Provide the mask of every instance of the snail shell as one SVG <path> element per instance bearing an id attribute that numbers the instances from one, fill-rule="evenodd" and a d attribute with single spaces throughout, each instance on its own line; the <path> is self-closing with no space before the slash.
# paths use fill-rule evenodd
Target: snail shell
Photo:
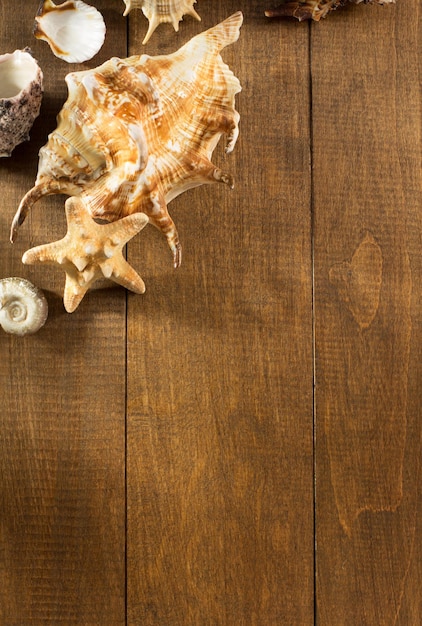
<path id="1" fill-rule="evenodd" d="M 37 61 L 33 58 L 28 49 L 24 49 L 0 55 L 0 157 L 8 157 L 17 145 L 29 139 L 29 131 L 39 113 L 42 99 L 42 84 L 43 76 Z"/>
<path id="2" fill-rule="evenodd" d="M 44 324 L 48 315 L 48 307 L 46 299 L 41 290 L 25 279 L 17 277 L 8 277 L 0 280 L 0 324 L 5 332 L 18 335 L 32 334 L 39 330 Z"/>

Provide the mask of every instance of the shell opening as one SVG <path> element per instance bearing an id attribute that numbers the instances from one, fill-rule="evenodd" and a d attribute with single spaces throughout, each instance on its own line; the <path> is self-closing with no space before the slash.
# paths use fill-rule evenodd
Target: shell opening
<path id="1" fill-rule="evenodd" d="M 28 52 L 18 50 L 13 53 L 6 54 L 0 57 L 0 99 L 8 99 L 16 97 L 24 89 L 36 78 L 38 70 L 38 65 L 35 60 Z"/>

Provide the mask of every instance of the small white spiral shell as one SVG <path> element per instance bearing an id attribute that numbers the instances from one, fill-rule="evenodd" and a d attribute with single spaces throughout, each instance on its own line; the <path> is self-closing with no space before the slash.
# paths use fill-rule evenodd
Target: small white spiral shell
<path id="1" fill-rule="evenodd" d="M 48 315 L 48 306 L 44 295 L 41 290 L 25 279 L 17 277 L 10 277 L 8 278 L 0 279 L 0 324 L 5 332 L 18 335 L 24 335 L 34 333 L 40 329 L 44 324 Z"/>

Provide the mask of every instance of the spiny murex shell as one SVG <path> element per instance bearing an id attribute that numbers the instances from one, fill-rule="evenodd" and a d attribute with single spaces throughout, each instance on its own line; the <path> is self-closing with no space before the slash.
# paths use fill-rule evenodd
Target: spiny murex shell
<path id="1" fill-rule="evenodd" d="M 171 23 L 177 33 L 179 29 L 179 23 L 182 19 L 184 15 L 189 15 L 200 21 L 201 19 L 193 7 L 197 0 L 124 0 L 126 7 L 124 14 L 125 17 L 132 9 L 137 8 L 141 9 L 145 16 L 149 21 L 149 27 L 146 35 L 142 43 L 146 44 L 159 24 L 164 23 Z"/>
<path id="2" fill-rule="evenodd" d="M 106 28 L 102 14 L 94 7 L 80 0 L 68 0 L 62 4 L 57 5 L 51 0 L 43 0 L 40 5 L 35 21 L 34 30 L 34 36 L 47 42 L 55 56 L 69 63 L 81 63 L 90 59 L 99 51 L 103 44 L 105 38 Z"/>
<path id="3" fill-rule="evenodd" d="M 364 3 L 367 4 L 390 4 L 395 3 L 395 0 L 285 0 L 284 3 L 272 9 L 268 9 L 265 13 L 267 17 L 296 17 L 299 21 L 310 20 L 318 21 L 326 16 L 329 12 L 349 3 L 356 4 Z"/>
<path id="4" fill-rule="evenodd" d="M 5 332 L 12 334 L 21 335 L 32 334 L 39 330 L 44 324 L 48 315 L 48 306 L 44 294 L 28 280 L 17 277 L 8 277 L 0 280 L 0 324 Z"/>
<path id="5" fill-rule="evenodd" d="M 40 67 L 27 48 L 0 56 L 0 157 L 10 156 L 14 148 L 19 144 L 29 139 L 29 131 L 39 113 L 43 94 L 43 77 Z"/>
<path id="6" fill-rule="evenodd" d="M 61 193 L 73 196 L 79 195 L 91 217 L 112 221 L 141 211 L 164 234 L 173 253 L 175 267 L 181 263 L 181 249 L 177 230 L 167 210 L 167 203 L 188 189 L 207 183 L 221 182 L 234 186 L 232 177 L 211 163 L 211 155 L 222 134 L 228 134 L 226 152 L 232 152 L 237 139 L 239 115 L 234 106 L 234 96 L 241 90 L 239 82 L 219 55 L 221 49 L 237 40 L 243 15 L 239 12 L 216 26 L 193 38 L 175 53 L 165 56 L 134 56 L 127 59 L 112 58 L 98 68 L 69 74 L 66 79 L 70 95 L 58 117 L 58 127 L 49 137 L 48 143 L 41 149 L 38 173 L 35 185 L 23 198 L 13 221 L 11 235 L 12 241 L 32 204 L 46 194 Z"/>

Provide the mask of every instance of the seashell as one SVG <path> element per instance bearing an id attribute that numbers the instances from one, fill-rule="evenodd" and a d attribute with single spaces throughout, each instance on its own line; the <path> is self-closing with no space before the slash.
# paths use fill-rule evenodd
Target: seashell
<path id="1" fill-rule="evenodd" d="M 80 0 L 69 0 L 57 6 L 52 0 L 43 0 L 39 7 L 34 26 L 34 36 L 47 42 L 55 56 L 69 63 L 81 63 L 90 59 L 98 52 L 104 43 L 106 28 L 102 14 L 94 7 Z"/>
<path id="2" fill-rule="evenodd" d="M 14 148 L 19 144 L 29 139 L 29 131 L 39 113 L 43 94 L 43 74 L 37 62 L 32 56 L 28 48 L 0 55 L 0 157 L 10 156 Z"/>
<path id="3" fill-rule="evenodd" d="M 318 21 L 326 16 L 329 12 L 349 3 L 355 4 L 366 3 L 383 5 L 395 3 L 395 0 L 286 0 L 284 3 L 273 9 L 269 9 L 264 12 L 267 17 L 296 17 L 299 21 L 310 20 Z"/>
<path id="4" fill-rule="evenodd" d="M 176 33 L 179 29 L 179 23 L 182 19 L 184 15 L 189 15 L 200 21 L 202 20 L 193 7 L 197 0 L 124 0 L 126 7 L 124 14 L 125 17 L 132 9 L 137 8 L 141 9 L 145 16 L 149 21 L 149 27 L 146 35 L 142 43 L 146 44 L 159 24 L 164 23 L 171 23 Z"/>
<path id="5" fill-rule="evenodd" d="M 25 279 L 17 277 L 9 277 L 0 280 L 0 324 L 5 332 L 18 335 L 32 334 L 39 330 L 44 324 L 48 315 L 48 304 L 41 290 Z"/>
<path id="6" fill-rule="evenodd" d="M 47 144 L 41 150 L 36 184 L 22 199 L 12 224 L 11 237 L 13 241 L 31 206 L 44 195 L 56 193 L 79 196 L 93 218 L 114 221 L 133 213 L 142 212 L 165 236 L 172 252 L 175 268 L 181 263 L 181 248 L 176 227 L 167 210 L 167 203 L 187 190 L 203 184 L 221 182 L 233 187 L 233 177 L 210 162 L 212 152 L 223 134 L 228 135 L 226 153 L 233 151 L 238 135 L 239 115 L 234 106 L 235 95 L 241 90 L 238 80 L 221 58 L 220 50 L 238 39 L 243 14 L 238 12 L 216 26 L 195 37 L 173 54 L 154 57 L 143 55 L 123 59 L 113 58 L 97 68 L 69 74 L 66 79 L 69 95 L 59 116 L 57 129 L 50 134 Z"/>
<path id="7" fill-rule="evenodd" d="M 145 287 L 144 282 L 124 258 L 122 252 L 124 245 L 148 223 L 148 217 L 141 213 L 136 213 L 109 224 L 98 224 L 89 215 L 82 201 L 77 198 L 68 198 L 65 205 L 68 228 L 66 236 L 61 240 L 29 249 L 23 256 L 22 261 L 26 264 L 36 264 L 43 263 L 60 267 L 66 272 L 66 281 L 64 295 L 64 307 L 69 312 L 74 312 L 87 291 L 97 279 L 105 277 L 137 293 L 144 293 Z"/>

